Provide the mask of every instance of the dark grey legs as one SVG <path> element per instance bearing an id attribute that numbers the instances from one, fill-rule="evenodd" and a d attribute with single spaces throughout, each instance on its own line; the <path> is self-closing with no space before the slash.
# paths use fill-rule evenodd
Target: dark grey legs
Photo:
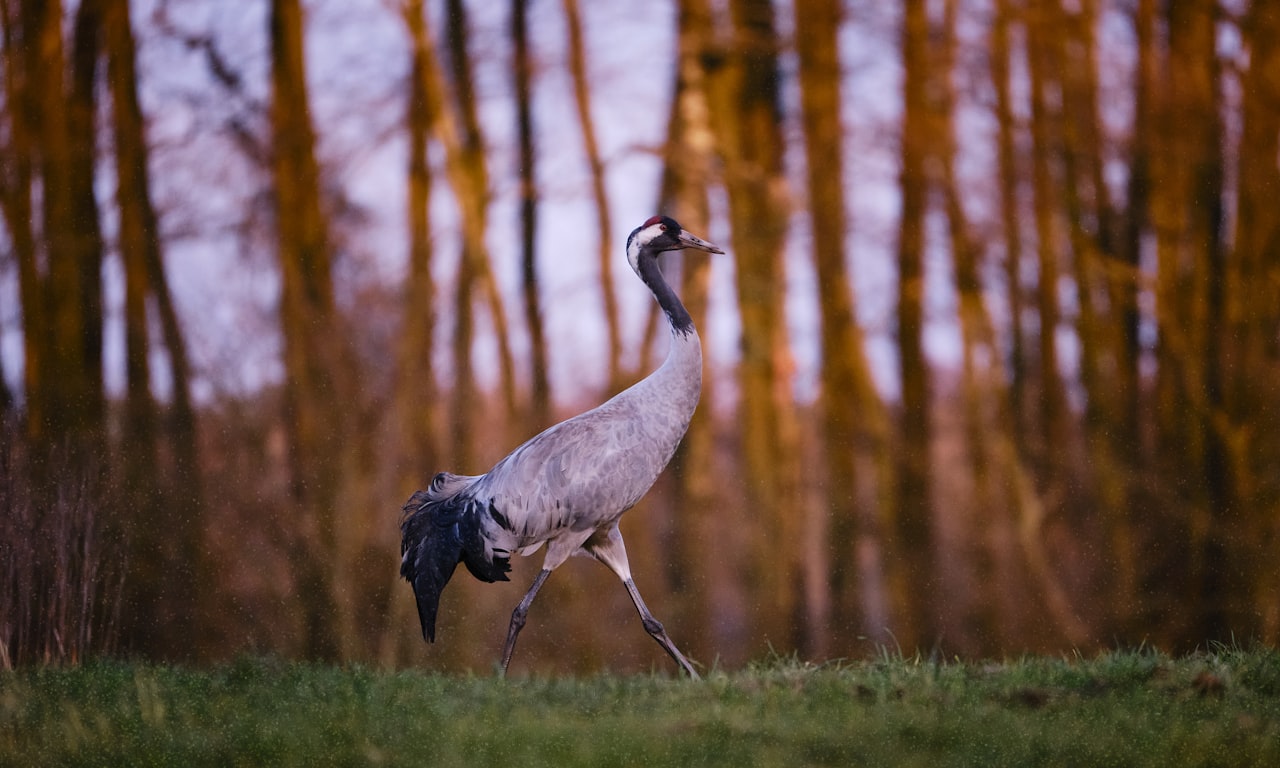
<path id="1" fill-rule="evenodd" d="M 500 675 L 505 676 L 509 664 L 512 657 L 517 636 L 526 623 L 527 614 L 531 603 L 551 572 L 549 569 L 544 568 L 538 574 L 529 590 L 513 612 L 502 657 Z"/>
<path id="2" fill-rule="evenodd" d="M 623 583 L 640 615 L 644 628 L 682 668 L 694 681 L 701 678 L 686 657 L 681 653 L 666 633 L 664 627 L 651 613 L 641 597 L 631 578 L 625 578 Z"/>
<path id="3" fill-rule="evenodd" d="M 639 614 L 645 630 L 673 659 L 693 680 L 701 679 L 690 662 L 679 650 L 667 634 L 662 624 L 652 614 L 644 602 L 631 578 L 627 577 L 622 580 Z M 500 675 L 505 676 L 512 656 L 518 635 L 525 625 L 529 607 L 552 571 L 544 568 L 537 576 L 528 591 L 513 612 L 502 656 Z"/>

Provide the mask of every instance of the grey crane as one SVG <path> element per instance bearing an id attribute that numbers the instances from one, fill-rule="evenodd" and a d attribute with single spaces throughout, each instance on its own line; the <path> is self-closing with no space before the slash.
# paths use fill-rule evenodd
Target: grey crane
<path id="1" fill-rule="evenodd" d="M 482 476 L 464 476 L 443 472 L 436 475 L 427 489 L 415 492 L 403 508 L 401 576 L 413 586 L 424 638 L 433 643 L 440 594 L 461 561 L 479 581 L 507 581 L 512 554 L 529 555 L 546 545 L 543 567 L 513 612 L 501 660 L 501 674 L 505 674 L 531 604 L 552 571 L 574 554 L 590 555 L 611 569 L 622 581 L 648 632 L 692 679 L 699 676 L 645 604 L 634 583 L 618 523 L 621 516 L 645 494 L 668 463 L 687 428 L 700 396 L 702 359 L 699 338 L 687 311 L 662 275 L 656 260 L 662 252 L 685 249 L 724 253 L 719 247 L 691 235 L 670 217 L 652 216 L 630 234 L 625 248 L 630 266 L 651 290 L 670 323 L 672 338 L 666 361 L 649 376 L 595 408 L 545 430 L 514 450 Z"/>

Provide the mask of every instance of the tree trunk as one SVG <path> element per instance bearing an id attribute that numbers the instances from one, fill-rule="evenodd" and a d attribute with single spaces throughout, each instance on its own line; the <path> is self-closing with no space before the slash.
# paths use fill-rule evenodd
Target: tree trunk
<path id="1" fill-rule="evenodd" d="M 103 328 L 102 275 L 103 247 L 95 188 L 97 152 L 97 86 L 102 49 L 101 20 L 101 0 L 84 0 L 77 9 L 73 28 L 70 91 L 66 104 L 67 133 L 70 165 L 71 202 L 70 217 L 57 225 L 62 231 L 45 230 L 46 239 L 68 238 L 70 262 L 59 267 L 51 263 L 52 285 L 56 293 L 65 285 L 69 303 L 58 313 L 65 318 L 76 317 L 75 342 L 61 347 L 68 378 L 63 406 L 74 420 L 68 425 L 86 439 L 86 448 L 90 457 L 105 444 L 106 399 L 103 384 Z M 60 337 L 60 345 L 72 337 L 67 326 L 68 336 Z"/>
<path id="2" fill-rule="evenodd" d="M 409 257 L 408 274 L 403 300 L 402 329 L 397 351 L 398 356 L 395 412 L 400 451 L 407 459 L 410 490 L 439 470 L 434 466 L 438 455 L 436 389 L 433 356 L 436 321 L 436 288 L 432 272 L 433 258 L 430 217 L 432 182 L 427 155 L 431 115 L 426 72 L 428 49 L 424 42 L 423 0 L 407 0 L 404 9 L 404 18 L 408 29 L 411 54 L 406 120 L 409 153 L 407 177 L 407 212 Z"/>
<path id="3" fill-rule="evenodd" d="M 902 386 L 901 455 L 898 468 L 896 509 L 886 530 L 891 593 L 900 621 L 894 633 L 906 653 L 930 648 L 938 639 L 938 620 L 932 598 L 937 589 L 930 483 L 929 451 L 931 442 L 929 369 L 923 349 L 924 287 L 923 260 L 928 181 L 926 168 L 929 140 L 929 103 L 928 21 L 924 0 L 906 0 L 902 38 L 904 69 L 904 108 L 902 122 L 900 187 L 902 198 L 898 251 L 898 288 L 897 325 L 900 381 Z"/>
<path id="4" fill-rule="evenodd" d="M 736 291 L 742 326 L 740 369 L 742 469 L 756 533 L 751 580 L 759 600 L 760 636 L 779 646 L 797 649 L 806 645 L 804 622 L 796 620 L 803 605 L 799 550 L 802 521 L 806 515 L 799 493 L 798 431 L 791 390 L 791 364 L 783 306 L 783 246 L 789 210 L 783 166 L 778 41 L 769 0 L 732 0 L 733 48 L 721 53 L 709 85 L 713 126 L 723 163 L 734 254 L 737 260 Z"/>
<path id="5" fill-rule="evenodd" d="M 1145 520 L 1141 475 L 1145 466 L 1140 415 L 1150 410 L 1144 402 L 1139 367 L 1143 353 L 1139 338 L 1141 315 L 1139 301 L 1143 240 L 1148 230 L 1151 187 L 1150 162 L 1153 122 L 1152 89 L 1156 86 L 1155 59 L 1155 0 L 1139 0 L 1134 15 L 1136 63 L 1133 91 L 1133 121 L 1128 146 L 1128 176 L 1124 208 L 1116 210 L 1115 247 L 1106 257 L 1108 297 L 1111 309 L 1109 337 L 1110 352 L 1115 362 L 1110 397 L 1112 410 L 1105 427 L 1122 487 L 1108 494 L 1112 500 L 1106 503 L 1105 534 L 1110 565 L 1111 621 L 1116 637 L 1136 642 L 1146 637 L 1149 625 L 1142 608 L 1143 561 L 1139 547 Z"/>
<path id="6" fill-rule="evenodd" d="M 489 176 L 472 83 L 470 59 L 466 46 L 467 15 L 461 0 L 447 0 L 447 33 L 452 91 L 450 99 L 444 73 L 433 51 L 429 46 L 425 58 L 430 112 L 434 118 L 433 131 L 444 146 L 447 174 L 458 203 L 462 227 L 462 251 L 455 304 L 454 364 L 455 368 L 454 417 L 466 421 L 466 414 L 477 408 L 470 357 L 473 291 L 477 288 L 481 290 L 488 306 L 498 349 L 501 393 L 509 424 L 517 410 L 515 370 L 505 309 L 492 270 L 486 242 L 489 190 Z M 473 461 L 469 434 L 471 424 L 454 422 L 454 437 L 458 442 L 458 459 L 466 466 Z M 425 28 L 424 43 L 430 46 L 431 30 Z"/>
<path id="7" fill-rule="evenodd" d="M 27 436 L 35 440 L 47 440 L 50 402 L 47 380 L 49 376 L 48 309 L 34 228 L 35 217 L 32 195 L 38 171 L 36 164 L 40 131 L 40 81 L 38 52 L 37 47 L 18 43 L 31 35 L 36 16 L 33 12 L 44 4 L 0 2 L 0 11 L 3 15 L 3 60 L 7 130 L 0 139 L 7 162 L 0 164 L 3 181 L 0 185 L 0 200 L 18 274 L 18 295 L 22 310 L 22 333 L 24 341 L 23 380 Z"/>
<path id="8" fill-rule="evenodd" d="M 540 430 L 550 425 L 552 421 L 547 345 L 544 331 L 538 284 L 536 243 L 538 194 L 536 172 L 537 157 L 534 146 L 532 111 L 532 65 L 529 52 L 528 0 L 511 0 L 511 31 L 514 51 L 513 74 L 515 83 L 520 195 L 520 233 L 523 299 L 525 318 L 530 340 L 530 370 L 531 388 L 530 431 Z M 607 242 L 609 231 L 601 226 L 603 242 Z"/>
<path id="9" fill-rule="evenodd" d="M 453 101 L 445 99 L 444 79 L 440 79 L 441 104 L 456 111 L 456 120 L 462 131 L 455 161 L 449 164 L 456 169 L 451 180 L 461 203 L 463 223 L 463 258 L 467 261 L 487 303 L 498 349 L 500 372 L 499 384 L 509 423 L 517 412 L 516 377 L 505 307 L 497 285 L 485 239 L 488 228 L 489 178 L 484 141 L 479 122 L 477 104 L 473 89 L 470 59 L 466 44 L 467 32 L 467 11 L 461 0 L 447 0 L 447 33 Z M 446 139 L 445 148 L 448 153 L 449 144 Z"/>
<path id="10" fill-rule="evenodd" d="M 1079 384 L 1087 394 L 1084 406 L 1084 429 L 1100 491 L 1108 508 L 1118 505 L 1123 497 L 1105 431 L 1112 419 L 1115 390 L 1104 361 L 1108 344 L 1105 302 L 1101 302 L 1101 268 L 1111 249 L 1111 207 L 1106 187 L 1102 182 L 1102 155 L 1107 149 L 1102 139 L 1097 103 L 1096 68 L 1092 13 L 1092 0 L 1071 11 L 1056 4 L 1041 9 L 1045 24 L 1056 32 L 1047 38 L 1046 60 L 1055 76 L 1059 103 L 1050 112 L 1050 121 L 1057 129 L 1053 146 L 1062 163 L 1057 185 L 1065 218 L 1070 266 L 1076 304 L 1074 332 L 1079 345 Z"/>
<path id="11" fill-rule="evenodd" d="M 132 42 L 127 3 L 109 0 L 104 14 L 117 168 L 117 204 L 120 212 L 119 245 L 125 273 L 125 339 L 126 391 L 124 440 L 129 449 L 121 452 L 127 508 L 132 511 L 128 524 L 131 535 L 128 610 L 127 647 L 148 655 L 161 655 L 169 642 L 170 619 L 163 606 L 170 565 L 186 569 L 186 564 L 169 563 L 168 538 L 171 532 L 162 523 L 163 508 L 156 471 L 158 432 L 156 404 L 152 396 L 147 311 L 149 289 L 147 247 L 156 234 L 142 209 L 149 205 L 141 117 L 136 100 Z"/>
<path id="12" fill-rule="evenodd" d="M 619 324 L 619 312 L 613 276 L 614 248 L 610 240 L 612 233 L 604 163 L 601 157 L 590 107 L 589 84 L 579 9 L 577 0 L 563 0 L 568 36 L 569 67 L 574 89 L 575 103 L 586 156 L 590 172 L 592 197 L 595 208 L 598 228 L 598 264 L 607 335 L 608 392 L 614 392 L 622 386 L 623 380 L 620 364 L 621 338 Z"/>
<path id="13" fill-rule="evenodd" d="M 827 620 L 835 638 L 854 638 L 870 629 L 859 624 L 856 573 L 859 520 L 859 487 L 867 481 L 857 476 L 857 458 L 871 447 L 877 454 L 889 450 L 888 420 L 874 386 L 856 314 L 846 254 L 846 217 L 840 60 L 838 38 L 842 20 L 841 5 L 835 0 L 798 0 L 794 7 L 801 94 L 801 115 L 804 132 L 809 217 L 821 315 L 822 360 L 820 401 L 825 480 L 824 496 L 828 518 L 825 586 L 829 591 L 829 616 L 817 606 L 811 611 L 817 625 L 814 635 L 823 642 L 812 649 L 818 657 L 827 655 Z M 852 653 L 853 646 L 846 644 L 836 650 Z"/>
<path id="14" fill-rule="evenodd" d="M 38 162 L 42 205 L 39 213 L 45 248 L 44 275 L 37 264 L 28 265 L 29 291 L 42 294 L 31 303 L 45 325 L 33 328 L 24 338 L 36 370 L 34 384 L 42 388 L 36 396 L 38 421 L 28 416 L 28 429 L 34 437 L 65 442 L 84 458 L 101 455 L 105 412 L 101 367 L 101 247 L 96 200 L 93 194 L 95 101 L 94 86 L 99 49 L 95 2 L 79 7 L 70 67 L 65 59 L 62 31 L 62 3 L 56 2 L 22 2 L 19 24 L 28 42 L 24 64 L 33 122 L 30 137 Z M 72 79 L 68 85 L 63 73 L 69 71 Z"/>
<path id="15" fill-rule="evenodd" d="M 408 35 L 410 58 L 406 111 L 406 135 L 408 144 L 407 187 L 408 273 L 402 297 L 401 331 L 396 346 L 396 374 L 388 427 L 392 438 L 388 455 L 398 458 L 399 468 L 395 480 L 400 498 L 406 498 L 441 469 L 437 465 L 442 437 L 439 425 L 442 418 L 433 363 L 437 294 L 432 272 L 433 254 L 430 219 L 432 182 L 428 160 L 428 145 L 431 120 L 425 57 L 429 54 L 425 39 L 422 0 L 406 0 L 401 11 Z M 378 655 L 381 663 L 389 665 L 397 661 L 397 639 L 403 636 L 396 629 L 412 623 L 411 599 L 405 594 L 397 572 L 388 572 L 392 595 L 386 620 L 390 631 L 384 633 Z"/>
<path id="16" fill-rule="evenodd" d="M 1036 0 L 1029 9 L 1027 22 L 1028 60 L 1031 94 L 1032 171 L 1038 278 L 1036 307 L 1039 327 L 1037 350 L 1039 356 L 1038 377 L 1040 407 L 1037 433 L 1042 437 L 1035 450 L 1042 487 L 1053 497 L 1057 495 L 1066 467 L 1062 465 L 1068 432 L 1065 394 L 1058 354 L 1057 337 L 1060 315 L 1058 299 L 1060 253 L 1055 216 L 1056 204 L 1053 159 L 1055 141 L 1049 91 L 1055 88 L 1050 51 L 1052 36 L 1058 32 L 1051 28 L 1052 13 L 1049 0 Z"/>
<path id="17" fill-rule="evenodd" d="M 474 266 L 465 253 L 459 264 L 453 300 L 454 329 L 451 339 L 451 358 L 454 375 L 450 409 L 450 440 L 452 459 L 462 471 L 480 470 L 481 458 L 476 453 L 473 412 L 481 404 L 472 368 L 471 355 L 474 338 Z"/>
<path id="18" fill-rule="evenodd" d="M 1248 71 L 1244 77 L 1235 241 L 1234 265 L 1229 274 L 1228 328 L 1225 337 L 1230 350 L 1224 359 L 1226 423 L 1220 427 L 1231 458 L 1233 503 L 1247 516 L 1229 533 L 1230 557 L 1247 577 L 1246 594 L 1233 601 L 1233 619 L 1264 643 L 1274 646 L 1280 639 L 1280 607 L 1274 597 L 1280 593 L 1280 569 L 1275 559 L 1280 538 L 1280 517 L 1270 512 L 1276 501 L 1266 492 L 1267 478 L 1273 477 L 1280 462 L 1280 433 L 1274 415 L 1263 417 L 1280 402 L 1280 343 L 1275 330 L 1280 327 L 1280 307 L 1275 300 L 1274 287 L 1280 284 L 1280 261 L 1275 258 L 1280 242 L 1280 210 L 1275 203 L 1275 191 L 1280 188 L 1280 170 L 1274 160 L 1280 153 L 1280 56 L 1280 8 L 1276 4 L 1254 3 L 1244 21 L 1244 37 L 1250 53 Z"/>
<path id="19" fill-rule="evenodd" d="M 1005 296 L 1009 314 L 1007 367 L 1010 405 L 1009 414 L 1016 449 L 1024 455 L 1026 451 L 1024 430 L 1026 374 L 1026 349 L 1021 320 L 1024 306 L 1021 275 L 1023 255 L 1022 218 L 1018 198 L 1021 175 L 1017 160 L 1016 147 L 1017 124 L 1014 117 L 1010 67 L 1011 54 L 1009 36 L 1013 13 L 1008 0 L 996 0 L 995 18 L 992 25 L 989 46 L 991 73 L 996 95 L 996 106 L 1000 208 L 1004 252 L 1003 273 L 1005 284 Z"/>
<path id="20" fill-rule="evenodd" d="M 1174 503 L 1186 510 L 1188 557 L 1179 567 L 1187 579 L 1188 614 L 1184 639 L 1231 641 L 1227 606 L 1236 592 L 1237 572 L 1228 558 L 1224 539 L 1238 511 L 1230 508 L 1223 446 L 1213 423 L 1222 406 L 1220 348 L 1223 330 L 1223 163 L 1220 151 L 1222 132 L 1218 123 L 1219 71 L 1216 50 L 1216 4 L 1210 0 L 1172 4 L 1167 11 L 1168 57 L 1163 83 L 1160 143 L 1154 173 L 1164 178 L 1153 194 L 1152 207 L 1157 242 L 1158 406 L 1158 430 L 1167 449 L 1166 470 L 1190 481 Z"/>
<path id="21" fill-rule="evenodd" d="M 337 376 L 343 355 L 332 289 L 327 224 L 321 210 L 319 180 L 304 72 L 302 12 L 298 0 L 272 0 L 269 24 L 272 66 L 273 167 L 282 290 L 280 312 L 284 335 L 286 423 L 291 445 L 293 501 L 301 539 L 290 552 L 296 590 L 303 615 L 304 655 L 309 659 L 333 661 L 344 655 L 345 618 L 332 581 L 336 555 L 336 498 L 343 431 Z"/>
<path id="22" fill-rule="evenodd" d="M 704 354 L 703 387 L 700 401 L 684 439 L 672 459 L 670 472 L 675 480 L 673 530 L 675 556 L 667 571 L 671 593 L 682 595 L 679 623 L 706 631 L 690 637 L 693 655 L 717 654 L 726 659 L 743 658 L 748 640 L 741 606 L 745 603 L 734 544 L 722 549 L 723 557 L 706 558 L 706 550 L 723 544 L 725 531 L 734 530 L 734 518 L 725 508 L 716 443 L 716 380 L 712 372 L 710 355 Z M 714 165 L 710 101 L 710 78 L 703 56 L 713 48 L 713 25 L 709 5 L 703 0 L 681 0 L 677 17 L 678 57 L 664 156 L 664 170 L 657 210 L 668 212 L 692 232 L 708 233 L 711 222 L 708 200 Z M 686 250 L 674 255 L 680 266 L 680 296 L 704 339 L 709 337 L 708 292 L 713 261 L 721 258 Z M 661 310 L 653 305 L 640 360 L 650 360 L 653 340 L 662 336 Z"/>
<path id="23" fill-rule="evenodd" d="M 118 181 L 119 243 L 126 274 L 126 340 L 127 380 L 125 473 L 136 481 L 126 483 L 140 497 L 135 500 L 137 540 L 130 561 L 134 567 L 149 570 L 155 581 L 137 586 L 150 592 L 137 597 L 147 604 L 135 618 L 137 626 L 146 627 L 144 645 L 166 656 L 189 658 L 200 651 L 195 625 L 198 607 L 198 585 L 201 574 L 200 547 L 203 498 L 198 467 L 194 411 L 190 403 L 187 354 L 166 280 L 157 221 L 150 190 L 144 121 L 138 100 L 134 42 L 128 4 L 122 0 L 105 0 L 104 27 L 112 105 Z M 166 474 L 155 464 L 162 415 L 152 393 L 149 358 L 153 350 L 148 336 L 147 299 L 153 300 L 168 355 L 173 391 L 168 435 L 172 445 L 172 470 Z M 152 615 L 164 619 L 151 624 L 145 618 Z M 185 510 L 181 515 L 165 514 L 175 508 Z"/>
<path id="24" fill-rule="evenodd" d="M 976 534 L 966 551 L 975 584 L 997 583 L 995 542 L 1011 539 L 1009 521 L 1002 513 L 988 458 L 987 439 L 994 429 L 1006 426 L 993 423 L 987 412 L 988 402 L 1002 400 L 1001 385 L 982 361 L 999 360 L 993 330 L 983 296 L 979 273 L 980 246 L 974 237 L 962 201 L 962 191 L 956 170 L 959 139 L 956 126 L 957 93 L 953 75 L 957 43 L 957 1 L 945 0 L 941 43 L 936 49 L 935 74 L 944 84 L 938 88 L 940 103 L 935 113 L 936 157 L 947 220 L 962 343 L 961 384 L 965 446 L 973 481 L 973 503 L 964 519 Z M 991 653 L 999 648 L 995 641 L 1000 623 L 1000 606 L 997 600 L 980 599 L 956 605 L 951 611 L 962 613 L 963 635 L 952 642 L 966 643 L 968 652 Z M 964 514 L 965 510 L 955 509 L 950 514 Z"/>

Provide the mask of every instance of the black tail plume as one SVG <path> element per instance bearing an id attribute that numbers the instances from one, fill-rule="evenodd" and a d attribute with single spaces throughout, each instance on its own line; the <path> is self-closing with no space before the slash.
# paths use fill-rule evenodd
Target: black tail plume
<path id="1" fill-rule="evenodd" d="M 435 626 L 440 596 L 462 557 L 463 547 L 459 524 L 468 500 L 454 496 L 440 498 L 418 490 L 403 507 L 401 576 L 411 583 L 415 594 L 423 636 L 430 642 L 434 642 Z"/>

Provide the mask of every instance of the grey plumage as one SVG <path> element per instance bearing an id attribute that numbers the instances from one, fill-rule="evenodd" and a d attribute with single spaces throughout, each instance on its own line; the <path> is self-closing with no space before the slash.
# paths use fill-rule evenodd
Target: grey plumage
<path id="1" fill-rule="evenodd" d="M 648 610 L 635 587 L 617 522 L 648 490 L 669 461 L 686 430 L 700 396 L 702 359 L 699 339 L 687 312 L 661 275 L 656 260 L 660 252 L 690 248 L 721 254 L 720 248 L 688 234 L 671 218 L 655 216 L 633 231 L 627 242 L 627 258 L 636 274 L 647 284 L 672 324 L 671 347 L 663 364 L 648 377 L 593 409 L 554 426 L 525 442 L 481 476 L 437 474 L 427 490 L 415 492 L 403 509 L 401 575 L 413 585 L 424 637 L 433 642 L 440 594 L 460 561 L 482 582 L 506 581 L 511 555 L 529 555 L 546 545 L 543 568 L 512 616 L 500 669 L 505 672 L 531 601 L 551 572 L 574 553 L 594 556 L 618 575 L 636 606 L 646 630 L 692 678 L 698 675 Z"/>

